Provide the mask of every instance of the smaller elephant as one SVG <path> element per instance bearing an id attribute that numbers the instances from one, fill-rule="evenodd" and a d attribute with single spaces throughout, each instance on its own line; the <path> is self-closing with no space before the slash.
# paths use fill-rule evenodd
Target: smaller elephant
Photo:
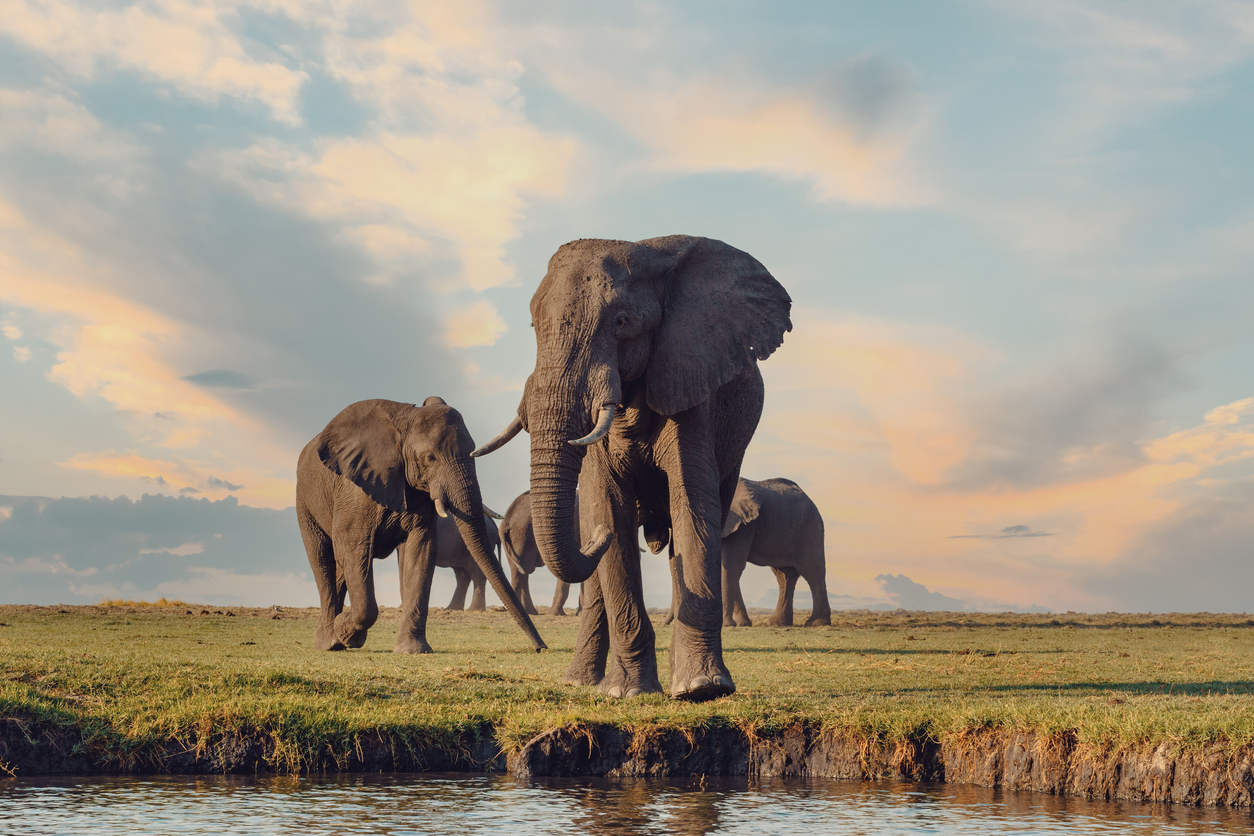
<path id="1" fill-rule="evenodd" d="M 538 651 L 546 646 L 515 596 L 487 539 L 481 496 L 471 453 L 475 446 L 460 414 L 436 396 L 420 406 L 384 400 L 359 401 L 345 408 L 301 450 L 297 468 L 296 501 L 297 519 L 320 598 L 321 612 L 314 643 L 319 651 L 361 647 L 378 616 L 372 563 L 397 551 L 402 604 L 400 626 L 394 651 L 401 653 L 431 653 L 425 631 L 436 554 L 447 529 L 435 523 L 448 517 L 503 603 Z M 352 606 L 344 610 L 346 595 Z"/>
<path id="2" fill-rule="evenodd" d="M 510 564 L 512 585 L 523 606 L 529 614 L 537 614 L 529 587 L 530 575 L 543 563 L 536 542 L 532 523 L 530 491 L 525 491 L 511 503 L 500 526 L 500 536 L 503 550 Z M 565 615 L 564 606 L 569 596 L 570 584 L 558 578 L 553 601 L 548 611 L 549 615 Z"/>
<path id="3" fill-rule="evenodd" d="M 724 627 L 752 625 L 740 590 L 740 578 L 747 563 L 771 568 L 779 584 L 779 597 L 775 611 L 766 623 L 773 626 L 793 626 L 793 597 L 798 576 L 805 579 L 811 590 L 813 601 L 812 614 L 805 626 L 830 625 L 830 604 L 827 598 L 823 519 L 815 504 L 796 483 L 782 477 L 755 482 L 740 477 L 722 533 L 722 579 L 723 623 Z M 666 622 L 674 618 L 674 604 Z"/>
<path id="4" fill-rule="evenodd" d="M 437 568 L 452 568 L 456 579 L 456 589 L 446 609 L 456 611 L 482 612 L 486 610 L 486 577 L 475 561 L 474 557 L 462 539 L 459 531 L 451 519 L 440 519 L 437 523 L 439 542 L 436 560 Z M 493 513 L 485 506 L 484 511 L 486 535 L 485 542 L 490 545 L 494 553 L 499 554 L 501 541 Z M 466 606 L 467 591 L 473 584 L 473 592 L 470 605 Z M 519 598 L 525 610 L 529 599 Z M 534 610 L 528 609 L 529 614 L 535 614 Z"/>

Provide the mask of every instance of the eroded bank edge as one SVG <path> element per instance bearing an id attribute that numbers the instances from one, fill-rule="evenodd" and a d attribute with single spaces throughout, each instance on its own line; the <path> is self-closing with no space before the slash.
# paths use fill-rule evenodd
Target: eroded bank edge
<path id="1" fill-rule="evenodd" d="M 219 733 L 210 729 L 155 744 L 128 745 L 123 737 L 44 720 L 10 715 L 0 720 L 0 768 L 9 776 L 116 774 L 237 774 L 246 773 L 506 771 L 519 776 L 682 776 L 704 775 L 801 776 L 854 780 L 892 779 L 945 782 L 1105 799 L 1248 807 L 1254 802 L 1254 745 L 1236 746 L 1217 741 L 1201 748 L 1162 742 L 1103 749 L 1079 742 L 1073 732 L 1051 733 L 993 728 L 970 729 L 938 741 L 922 735 L 883 740 L 800 724 L 761 735 L 746 729 L 719 725 L 690 729 L 661 727 L 631 728 L 597 724 L 571 724 L 542 733 L 514 751 L 504 751 L 493 726 L 484 724 L 449 732 L 369 730 L 317 748 L 285 739 L 273 730 L 245 728 Z"/>

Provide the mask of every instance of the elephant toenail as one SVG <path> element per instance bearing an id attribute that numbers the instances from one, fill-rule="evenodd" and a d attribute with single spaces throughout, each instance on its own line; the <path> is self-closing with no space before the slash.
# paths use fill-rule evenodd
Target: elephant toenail
<path id="1" fill-rule="evenodd" d="M 624 695 L 621 686 L 616 685 L 611 687 L 606 691 L 607 695 L 616 698 L 620 698 Z"/>
<path id="2" fill-rule="evenodd" d="M 643 693 L 641 689 L 637 688 L 633 688 L 628 690 L 624 696 L 626 698 L 630 698 L 638 696 Z"/>

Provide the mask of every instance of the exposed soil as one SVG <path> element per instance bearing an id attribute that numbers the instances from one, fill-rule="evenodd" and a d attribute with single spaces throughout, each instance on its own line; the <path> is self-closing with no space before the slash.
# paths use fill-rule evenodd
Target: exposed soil
<path id="1" fill-rule="evenodd" d="M 973 730 L 940 743 L 928 740 L 875 741 L 797 726 L 765 737 L 732 728 L 634 731 L 607 725 L 558 727 L 532 739 L 518 752 L 503 754 L 489 726 L 452 741 L 422 743 L 383 733 L 362 736 L 351 751 L 303 765 L 303 771 L 508 771 L 519 776 L 635 776 L 750 775 L 937 781 L 1106 799 L 1121 799 L 1201 805 L 1251 806 L 1254 795 L 1254 745 L 1236 749 L 1217 744 L 1203 750 L 1176 750 L 1167 744 L 1098 752 L 1076 744 L 1073 734 L 1039 735 L 1029 731 Z M 105 750 L 79 730 L 12 716 L 0 720 L 0 764 L 9 775 L 131 773 L 219 774 L 272 772 L 282 760 L 274 736 L 261 729 L 197 741 L 176 741 L 125 753 Z"/>

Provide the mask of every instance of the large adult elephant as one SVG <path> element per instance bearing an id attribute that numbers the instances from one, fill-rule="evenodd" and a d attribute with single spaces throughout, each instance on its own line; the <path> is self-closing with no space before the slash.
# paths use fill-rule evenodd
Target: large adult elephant
<path id="1" fill-rule="evenodd" d="M 543 562 L 535 539 L 529 490 L 515 498 L 507 510 L 500 526 L 502 549 L 511 566 L 511 580 L 514 591 L 529 614 L 538 614 L 531 596 L 529 585 L 530 576 Z M 547 611 L 549 615 L 565 616 L 564 606 L 570 593 L 570 584 L 558 578 L 552 603 Z"/>
<path id="2" fill-rule="evenodd" d="M 583 611 L 574 657 L 564 679 L 567 683 L 594 684 L 612 697 L 660 692 L 653 630 L 645 607 L 637 542 L 638 524 L 656 554 L 673 534 L 671 569 L 680 599 L 670 650 L 670 694 L 695 701 L 731 694 L 736 688 L 722 657 L 721 532 L 745 451 L 762 412 L 764 386 L 756 363 L 776 350 L 790 326 L 790 296 L 756 259 L 720 241 L 688 236 L 670 236 L 637 242 L 587 239 L 566 244 L 555 254 L 530 304 L 538 357 L 513 423 L 477 454 L 492 451 L 525 428 L 531 435 L 531 511 L 542 560 L 561 581 L 585 582 Z M 579 516 L 591 536 L 585 546 L 575 523 L 577 481 Z"/>
<path id="3" fill-rule="evenodd" d="M 538 650 L 546 646 L 507 583 L 486 539 L 482 501 L 471 454 L 474 444 L 460 414 L 441 399 L 432 396 L 421 407 L 385 400 L 360 401 L 345 408 L 301 451 L 297 469 L 296 506 L 298 521 L 322 603 L 314 646 L 326 651 L 362 646 L 378 616 L 372 564 L 397 550 L 402 600 L 401 626 L 394 651 L 404 653 L 432 652 L 424 634 L 438 538 L 437 517 L 451 517 L 478 564 L 513 617 Z M 344 611 L 345 594 L 351 599 L 351 609 Z"/>
<path id="4" fill-rule="evenodd" d="M 831 611 L 826 589 L 826 569 L 823 520 L 817 506 L 795 482 L 782 478 L 754 481 L 741 478 L 723 527 L 722 553 L 723 569 L 723 626 L 752 626 L 741 592 L 740 579 L 747 563 L 771 568 L 780 587 L 777 605 L 767 624 L 774 626 L 793 626 L 793 594 L 798 577 L 804 578 L 810 588 L 813 600 L 812 613 L 805 626 L 830 625 Z M 673 605 L 668 622 L 676 614 Z"/>
<path id="5" fill-rule="evenodd" d="M 438 546 L 436 560 L 436 568 L 452 568 L 457 586 L 446 609 L 454 611 L 486 612 L 486 577 L 462 537 L 452 517 L 437 519 Z M 499 553 L 501 541 L 493 512 L 484 508 L 485 541 L 494 555 Z M 519 604 L 530 614 L 534 614 L 533 610 L 527 608 L 526 601 L 519 596 Z M 466 605 L 466 594 L 473 588 L 470 606 Z"/>

